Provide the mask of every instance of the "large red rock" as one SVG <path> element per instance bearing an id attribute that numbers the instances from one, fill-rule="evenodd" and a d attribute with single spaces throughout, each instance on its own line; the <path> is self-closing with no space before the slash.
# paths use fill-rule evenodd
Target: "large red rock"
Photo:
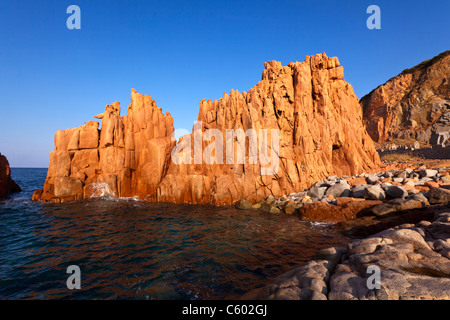
<path id="1" fill-rule="evenodd" d="M 382 201 L 376 200 L 368 200 L 348 198 L 337 198 L 337 205 L 333 205 L 326 202 L 318 201 L 306 204 L 298 210 L 298 216 L 303 220 L 319 222 L 338 222 L 350 220 L 366 214 L 365 210 L 374 206 L 382 203 Z"/>
<path id="2" fill-rule="evenodd" d="M 362 112 L 351 85 L 344 80 L 343 69 L 337 58 L 328 58 L 324 53 L 306 58 L 304 62 L 291 62 L 286 67 L 275 61 L 267 62 L 260 82 L 248 92 L 233 91 L 217 101 L 204 100 L 200 101 L 199 122 L 193 127 L 193 133 L 185 136 L 177 142 L 172 138 L 173 120 L 169 113 L 164 115 L 151 97 L 132 90 L 128 115 L 120 116 L 119 102 L 107 106 L 105 112 L 95 117 L 102 120 L 100 131 L 97 122 L 91 121 L 81 127 L 57 132 L 55 138 L 55 149 L 51 154 L 48 174 L 43 190 L 35 193 L 32 199 L 57 202 L 108 194 L 118 197 L 136 197 L 152 201 L 182 203 L 211 203 L 217 205 L 229 205 L 244 197 L 253 203 L 272 195 L 276 197 L 303 190 L 313 183 L 330 175 L 353 175 L 378 169 L 379 158 L 372 141 L 362 125 Z M 229 129 L 235 129 L 234 133 L 250 133 L 253 128 L 255 135 L 248 135 L 241 140 L 232 136 Z M 216 139 L 224 146 L 213 148 L 211 142 Z M 257 149 L 249 148 L 249 141 L 257 141 Z M 266 136 L 260 129 L 267 129 L 267 139 L 262 138 Z M 235 158 L 230 161 L 231 153 Z"/>
<path id="3" fill-rule="evenodd" d="M 120 116 L 120 103 L 116 102 L 106 106 L 105 112 L 94 117 L 102 120 L 102 130 L 98 129 L 99 125 L 98 121 L 89 121 L 80 127 L 57 132 L 55 136 L 55 150 L 51 152 L 48 173 L 43 189 L 34 193 L 33 199 L 55 202 L 63 202 L 98 196 L 130 197 L 137 196 L 142 199 L 155 195 L 157 186 L 167 170 L 170 159 L 170 152 L 175 144 L 171 139 L 173 128 L 173 121 L 169 113 L 164 115 L 150 96 L 140 94 L 132 89 L 131 96 L 131 104 L 128 108 L 128 115 Z"/>
<path id="4" fill-rule="evenodd" d="M 11 177 L 11 172 L 10 168 L 9 163 L 6 157 L 0 153 L 0 199 L 4 198 L 7 194 L 12 193 L 23 191 L 21 189 L 15 182 Z"/>

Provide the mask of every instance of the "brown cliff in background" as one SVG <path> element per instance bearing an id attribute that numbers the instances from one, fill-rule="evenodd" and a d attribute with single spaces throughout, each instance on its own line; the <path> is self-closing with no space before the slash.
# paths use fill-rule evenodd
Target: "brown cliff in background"
<path id="1" fill-rule="evenodd" d="M 368 132 L 374 141 L 381 143 L 398 139 L 402 139 L 430 144 L 443 144 L 449 138 L 450 120 L 450 76 L 450 51 L 446 51 L 437 56 L 401 73 L 377 88 L 360 100 L 363 110 L 364 122 Z"/>
<path id="2" fill-rule="evenodd" d="M 262 80 L 248 92 L 240 93 L 234 90 L 217 101 L 201 101 L 198 119 L 203 126 L 192 129 L 204 133 L 209 129 L 218 129 L 222 133 L 224 149 L 226 145 L 227 129 L 256 129 L 279 129 L 279 169 L 275 174 L 265 175 L 261 173 L 265 165 L 249 163 L 249 137 L 245 139 L 245 160 L 243 164 L 226 164 L 225 149 L 222 164 L 194 164 L 194 151 L 191 155 L 191 164 L 175 164 L 171 159 L 171 153 L 177 142 L 171 138 L 174 130 L 171 114 L 164 115 L 149 96 L 143 96 L 132 90 L 131 101 L 127 115 L 121 117 L 118 102 L 106 107 L 105 113 L 95 117 L 102 119 L 102 129 L 98 130 L 99 122 L 91 121 L 80 127 L 57 132 L 55 138 L 55 150 L 51 153 L 48 173 L 44 188 L 35 192 L 32 199 L 56 202 L 62 202 L 108 194 L 118 197 L 136 197 L 150 201 L 184 203 L 211 203 L 217 205 L 231 204 L 242 198 L 255 202 L 272 195 L 276 197 L 303 190 L 318 180 L 331 175 L 352 175 L 378 169 L 379 159 L 372 141 L 362 125 L 362 112 L 351 85 L 344 81 L 343 69 L 337 58 L 329 58 L 323 53 L 283 67 L 280 62 L 273 61 L 265 63 Z M 194 133 L 181 138 L 177 146 L 190 138 L 194 150 Z M 272 147 L 270 137 L 264 142 L 269 154 Z M 209 141 L 202 141 L 201 151 L 206 151 Z M 238 142 L 233 139 L 233 149 L 238 150 Z"/>
<path id="3" fill-rule="evenodd" d="M 12 193 L 23 191 L 21 189 L 15 182 L 11 177 L 11 172 L 8 160 L 5 156 L 0 154 L 0 199 L 4 198 L 7 194 Z"/>

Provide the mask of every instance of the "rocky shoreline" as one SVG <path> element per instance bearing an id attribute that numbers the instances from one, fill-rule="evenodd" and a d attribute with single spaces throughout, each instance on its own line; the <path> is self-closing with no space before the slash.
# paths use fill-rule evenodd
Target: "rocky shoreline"
<path id="1" fill-rule="evenodd" d="M 450 208 L 445 207 L 437 210 L 432 222 L 428 221 L 422 221 L 416 224 L 405 224 L 385 230 L 365 239 L 350 241 L 347 246 L 329 248 L 318 251 L 316 259 L 283 274 L 278 277 L 269 285 L 249 292 L 241 298 L 245 300 L 394 300 L 446 300 L 450 299 Z M 379 288 L 370 287 L 373 272 L 377 267 L 379 271 Z"/>
<path id="2" fill-rule="evenodd" d="M 349 177 L 329 177 L 316 183 L 307 190 L 277 199 L 271 197 L 253 205 L 244 200 L 235 203 L 237 208 L 257 209 L 272 213 L 296 214 L 300 219 L 312 221 L 337 222 L 331 227 L 350 235 L 370 233 L 366 238 L 350 240 L 347 246 L 322 249 L 317 252 L 317 258 L 281 275 L 268 285 L 245 294 L 241 299 L 248 300 L 345 300 L 428 299 L 437 300 L 450 299 L 450 206 L 450 176 L 448 167 L 429 169 L 422 166 L 415 169 L 391 170 L 374 174 L 365 174 Z M 375 267 L 380 271 L 380 288 L 370 289 L 367 283 L 372 274 L 368 271 Z"/>

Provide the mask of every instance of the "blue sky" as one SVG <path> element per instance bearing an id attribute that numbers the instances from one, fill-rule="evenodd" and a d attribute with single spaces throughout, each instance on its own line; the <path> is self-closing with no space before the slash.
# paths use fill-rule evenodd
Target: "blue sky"
<path id="1" fill-rule="evenodd" d="M 285 65 L 291 61 L 303 61 L 305 56 L 325 52 L 330 56 L 337 56 L 344 67 L 345 79 L 352 84 L 359 98 L 398 73 L 450 48 L 450 18 L 450 1 L 429 2 L 417 1 L 314 0 L 306 1 L 142 1 L 109 0 L 7 1 L 1 0 L 0 6 L 0 152 L 8 157 L 12 167 L 47 167 L 49 154 L 54 147 L 54 135 L 57 130 L 80 126 L 94 115 L 103 112 L 106 104 L 119 100 L 124 114 L 130 101 L 130 89 L 135 88 L 139 93 L 150 94 L 164 111 L 173 114 L 175 128 L 191 129 L 197 118 L 200 100 L 219 98 L 232 89 L 246 92 L 260 80 L 264 61 L 277 60 Z M 381 7 L 381 30 L 370 30 L 366 28 L 367 8 L 371 3 Z M 67 30 L 67 7 L 74 4 L 81 8 L 81 30 Z"/>

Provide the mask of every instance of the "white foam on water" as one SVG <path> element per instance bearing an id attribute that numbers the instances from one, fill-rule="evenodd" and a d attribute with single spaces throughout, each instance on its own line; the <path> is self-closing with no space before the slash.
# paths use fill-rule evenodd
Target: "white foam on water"
<path id="1" fill-rule="evenodd" d="M 107 183 L 101 182 L 94 182 L 91 187 L 94 191 L 91 197 L 92 198 L 115 198 L 115 192 L 112 191 Z"/>

